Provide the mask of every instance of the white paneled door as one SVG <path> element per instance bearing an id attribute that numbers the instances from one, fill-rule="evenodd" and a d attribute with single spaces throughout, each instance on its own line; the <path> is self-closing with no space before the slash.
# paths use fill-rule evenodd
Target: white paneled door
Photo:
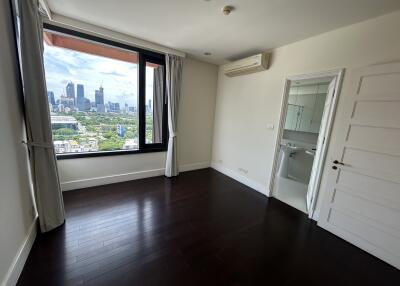
<path id="1" fill-rule="evenodd" d="M 326 229 L 394 266 L 400 269 L 400 63 L 394 63 L 365 67 L 351 72 L 349 89 L 342 96 L 348 109 L 346 113 L 335 122 L 343 134 L 338 140 L 330 143 L 335 150 L 329 169 L 329 178 L 318 224 Z"/>
<path id="2" fill-rule="evenodd" d="M 327 93 L 325 97 L 323 97 L 324 101 L 322 104 L 323 106 L 322 111 L 323 109 L 320 125 L 318 129 L 319 134 L 316 147 L 316 151 L 313 165 L 308 186 L 308 189 L 306 197 L 306 201 L 307 209 L 308 213 L 312 215 L 312 212 L 314 208 L 313 200 L 315 199 L 315 194 L 317 190 L 319 185 L 323 167 L 325 160 L 324 156 L 326 153 L 327 145 L 325 141 L 329 134 L 329 130 L 331 125 L 332 117 L 334 113 L 333 108 L 334 104 L 333 104 L 336 86 L 338 80 L 335 76 L 330 83 L 328 87 Z"/>

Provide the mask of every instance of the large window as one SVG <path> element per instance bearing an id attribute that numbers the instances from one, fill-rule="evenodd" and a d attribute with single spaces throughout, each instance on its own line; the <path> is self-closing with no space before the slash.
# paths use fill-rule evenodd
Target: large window
<path id="1" fill-rule="evenodd" d="M 45 26 L 44 39 L 44 62 L 46 78 L 48 99 L 51 118 L 53 141 L 58 158 L 67 158 L 158 151 L 165 150 L 167 133 L 166 132 L 165 69 L 165 59 L 163 55 L 143 50 L 137 48 L 53 26 Z"/>

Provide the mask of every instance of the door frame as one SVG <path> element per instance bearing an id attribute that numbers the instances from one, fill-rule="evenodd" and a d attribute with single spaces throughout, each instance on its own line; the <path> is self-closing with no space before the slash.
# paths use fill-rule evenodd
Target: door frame
<path id="1" fill-rule="evenodd" d="M 283 95 L 281 104 L 279 124 L 276 138 L 273 164 L 270 178 L 270 183 L 268 192 L 268 196 L 272 197 L 275 183 L 275 177 L 278 166 L 280 147 L 280 143 L 282 139 L 288 105 L 288 101 L 290 86 L 292 81 L 309 79 L 327 77 L 336 77 L 336 81 L 334 94 L 332 98 L 330 113 L 328 116 L 325 143 L 326 147 L 323 152 L 320 158 L 320 164 L 321 168 L 324 168 L 324 164 L 330 141 L 330 136 L 331 134 L 341 88 L 344 75 L 344 67 L 332 70 L 287 76 L 285 77 Z M 315 212 L 315 207 L 318 196 L 322 175 L 324 173 L 321 171 L 316 179 L 315 189 L 313 191 L 313 195 L 311 209 L 308 215 L 308 217 L 318 221 L 318 216 Z"/>

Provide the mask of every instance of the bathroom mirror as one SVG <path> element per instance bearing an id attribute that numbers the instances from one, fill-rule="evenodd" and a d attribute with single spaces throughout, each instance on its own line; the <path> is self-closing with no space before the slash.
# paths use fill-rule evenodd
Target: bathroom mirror
<path id="1" fill-rule="evenodd" d="M 305 132 L 318 133 L 320 128 L 322 115 L 328 87 L 328 83 L 310 84 L 305 84 L 293 82 L 291 85 L 289 94 L 285 125 L 284 129 L 288 130 Z"/>

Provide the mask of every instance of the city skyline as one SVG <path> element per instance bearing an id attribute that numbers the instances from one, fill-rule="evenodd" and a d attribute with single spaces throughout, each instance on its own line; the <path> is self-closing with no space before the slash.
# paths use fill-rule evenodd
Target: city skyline
<path id="1" fill-rule="evenodd" d="M 57 47 L 49 46 L 45 43 L 44 56 L 44 63 L 46 75 L 47 90 L 54 93 L 55 100 L 59 100 L 61 96 L 67 96 L 66 87 L 69 82 L 73 82 L 75 86 L 74 96 L 77 96 L 76 86 L 80 84 L 84 86 L 84 97 L 88 98 L 91 102 L 95 102 L 95 91 L 101 86 L 105 89 L 104 96 L 106 103 L 107 101 L 118 103 L 123 107 L 126 103 L 130 106 L 137 106 L 137 94 L 138 90 L 137 81 L 137 64 L 130 63 L 75 51 Z M 150 68 L 146 73 L 146 80 L 148 87 L 146 91 L 152 91 L 153 74 Z M 152 98 L 152 93 L 146 92 L 146 98 Z"/>
<path id="2" fill-rule="evenodd" d="M 104 95 L 104 88 L 101 86 L 95 90 L 95 101 L 90 101 L 85 95 L 85 88 L 83 84 L 76 84 L 72 82 L 68 82 L 65 88 L 65 95 L 61 95 L 59 99 L 55 99 L 54 92 L 49 90 L 47 91 L 48 101 L 51 106 L 51 110 L 55 109 L 53 108 L 59 109 L 59 103 L 65 107 L 72 108 L 72 111 L 87 111 L 94 110 L 91 108 L 96 108 L 96 111 L 101 113 L 108 112 L 128 112 L 128 107 L 130 111 L 134 111 L 138 106 L 131 106 L 126 102 L 123 104 L 116 102 L 106 101 Z M 146 107 L 146 112 L 152 112 L 152 96 L 151 98 L 147 98 Z"/>

